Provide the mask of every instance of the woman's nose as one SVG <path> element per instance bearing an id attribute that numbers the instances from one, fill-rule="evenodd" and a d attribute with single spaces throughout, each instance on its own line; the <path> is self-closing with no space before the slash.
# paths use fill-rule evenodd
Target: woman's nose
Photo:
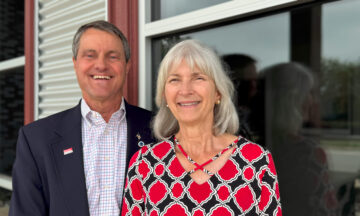
<path id="1" fill-rule="evenodd" d="M 180 89 L 180 93 L 185 95 L 188 94 L 192 94 L 193 92 L 193 85 L 192 83 L 188 81 L 184 81 L 184 83 L 183 81 Z"/>

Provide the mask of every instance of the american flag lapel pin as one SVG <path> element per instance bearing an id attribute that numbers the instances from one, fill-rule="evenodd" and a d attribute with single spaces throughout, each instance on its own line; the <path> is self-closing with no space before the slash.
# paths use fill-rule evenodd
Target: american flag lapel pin
<path id="1" fill-rule="evenodd" d="M 73 153 L 73 149 L 72 148 L 68 148 L 68 149 L 63 150 L 64 155 L 67 155 Z"/>

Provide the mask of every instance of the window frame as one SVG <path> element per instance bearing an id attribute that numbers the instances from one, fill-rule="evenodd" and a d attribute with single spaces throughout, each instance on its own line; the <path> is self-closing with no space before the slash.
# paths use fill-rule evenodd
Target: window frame
<path id="1" fill-rule="evenodd" d="M 189 30 L 193 30 L 241 18 L 245 18 L 251 16 L 260 14 L 292 6 L 312 2 L 315 0 L 243 0 L 241 1 L 235 0 L 196 10 L 186 13 L 163 19 L 151 22 L 151 1 L 146 1 L 138 0 L 139 4 L 139 87 L 139 106 L 148 109 L 152 110 L 152 92 L 154 88 L 149 80 L 152 80 L 152 39 L 157 37 Z"/>

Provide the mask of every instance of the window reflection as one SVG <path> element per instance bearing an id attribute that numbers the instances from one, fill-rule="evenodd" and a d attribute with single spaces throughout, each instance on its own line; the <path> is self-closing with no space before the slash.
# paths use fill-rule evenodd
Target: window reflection
<path id="1" fill-rule="evenodd" d="M 258 73 L 256 65 L 256 60 L 250 56 L 243 54 L 229 54 L 223 56 L 222 59 L 224 61 L 224 65 L 227 71 L 229 71 L 229 75 L 234 84 L 234 87 L 236 91 L 236 95 L 234 99 L 234 103 L 236 104 L 236 108 L 239 114 L 241 125 L 239 133 L 246 138 L 255 142 L 264 143 L 264 141 L 259 141 L 260 136 L 255 136 L 256 133 L 260 133 L 255 131 L 257 127 L 253 124 L 256 122 L 252 119 L 252 114 L 255 110 L 255 106 L 259 106 L 254 99 L 258 93 Z"/>
<path id="2" fill-rule="evenodd" d="M 178 41 L 190 38 L 197 39 L 213 47 L 223 59 L 237 88 L 236 102 L 242 125 L 240 133 L 251 140 L 269 148 L 273 153 L 278 172 L 284 215 L 353 215 L 360 212 L 360 204 L 355 200 L 360 200 L 359 185 L 360 155 L 360 82 L 360 49 L 359 38 L 360 2 L 347 0 L 313 5 L 269 16 L 195 32 L 170 36 L 153 40 L 153 84 L 155 83 L 157 66 L 169 48 Z"/>
<path id="3" fill-rule="evenodd" d="M 154 21 L 170 17 L 188 12 L 207 7 L 219 4 L 225 2 L 230 0 L 195 0 L 197 1 L 189 0 L 180 0 L 182 1 L 174 0 L 151 0 L 151 20 Z"/>
<path id="4" fill-rule="evenodd" d="M 24 113 L 23 115 L 24 99 L 24 75 L 23 68 L 19 68 L 6 71 L 0 71 L 0 174 L 5 174 L 11 176 L 12 166 L 15 159 L 15 149 L 17 138 L 19 128 L 23 125 Z"/>
<path id="5" fill-rule="evenodd" d="M 307 135 L 302 132 L 302 126 L 313 119 L 311 117 L 314 99 L 312 93 L 314 87 L 314 80 L 313 73 L 309 69 L 298 63 L 291 62 L 278 64 L 267 68 L 260 72 L 260 76 L 265 101 L 265 105 L 266 145 L 272 151 L 279 175 L 279 180 L 284 215 L 337 215 L 338 207 L 334 185 L 329 176 L 328 160 L 325 151 L 320 145 L 318 136 L 311 136 Z"/>
<path id="6" fill-rule="evenodd" d="M 2 203 L 4 199 L 8 199 L 3 194 L 1 187 L 3 187 L 4 178 L 11 175 L 12 168 L 15 158 L 15 150 L 19 127 L 23 126 L 24 112 L 24 68 L 22 67 L 9 69 L 4 69 L 13 64 L 6 61 L 12 60 L 17 57 L 24 55 L 24 1 L 18 0 L 2 0 L 0 4 L 0 64 L 1 62 L 0 71 L 0 216 L 2 212 Z"/>

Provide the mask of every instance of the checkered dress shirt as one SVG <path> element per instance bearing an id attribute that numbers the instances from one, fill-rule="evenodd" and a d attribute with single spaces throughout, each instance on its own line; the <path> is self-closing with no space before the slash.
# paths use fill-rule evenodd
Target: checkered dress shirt
<path id="1" fill-rule="evenodd" d="M 127 135 L 126 110 L 123 98 L 120 109 L 112 115 L 107 124 L 99 113 L 91 110 L 84 100 L 81 101 L 82 127 L 82 136 L 84 160 L 84 166 L 86 181 L 87 193 L 89 205 L 89 211 L 91 216 L 106 216 L 119 215 L 122 200 L 126 165 Z"/>

